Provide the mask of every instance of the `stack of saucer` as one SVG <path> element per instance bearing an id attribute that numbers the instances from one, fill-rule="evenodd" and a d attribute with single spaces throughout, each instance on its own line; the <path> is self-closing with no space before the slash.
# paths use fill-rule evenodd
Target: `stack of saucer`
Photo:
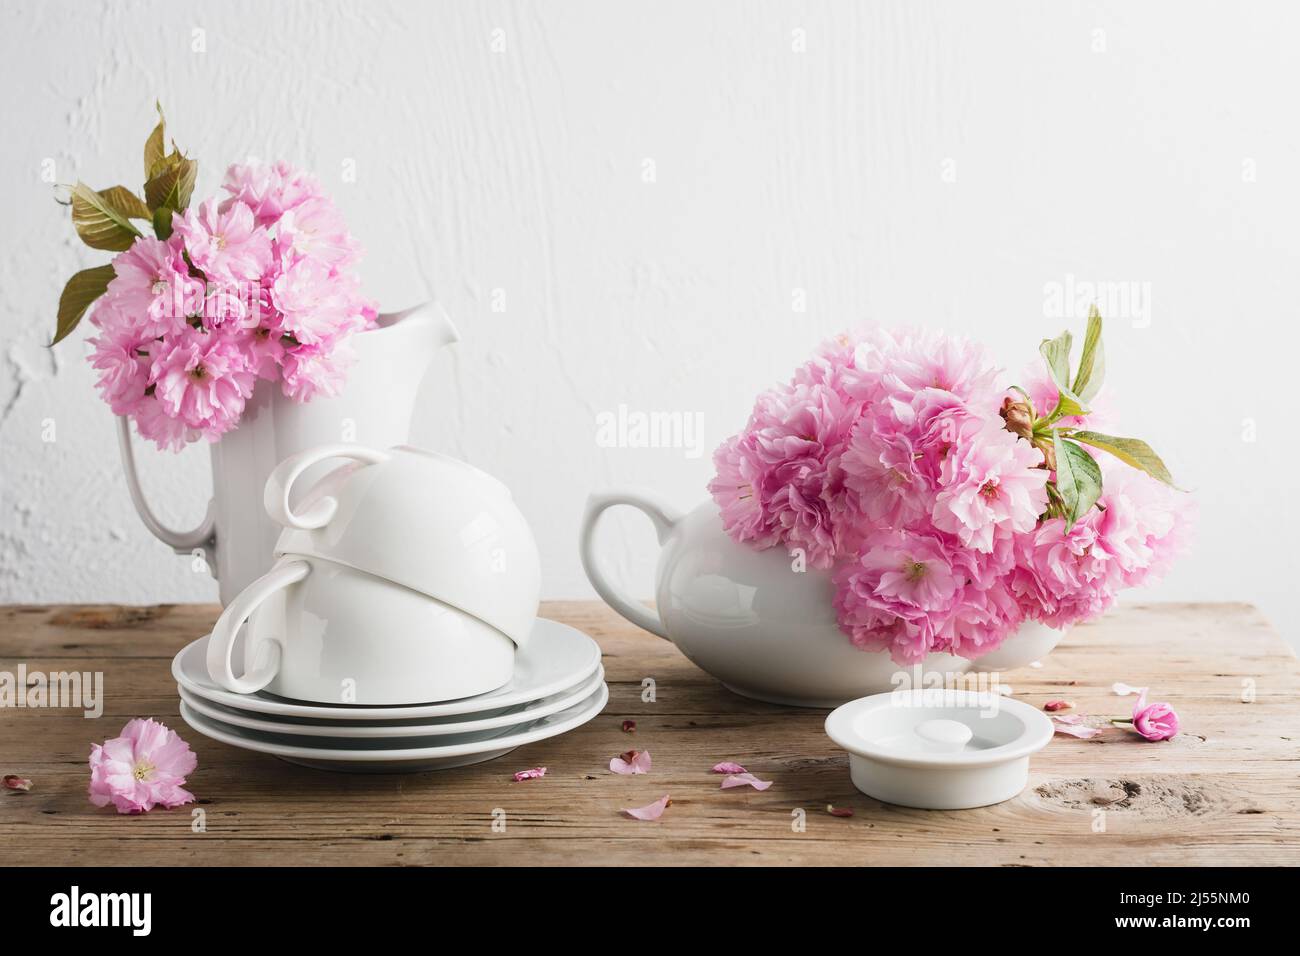
<path id="1" fill-rule="evenodd" d="M 201 733 L 232 745 L 318 768 L 383 771 L 439 769 L 490 760 L 522 745 L 566 732 L 598 715 L 608 698 L 597 644 L 578 630 L 537 617 L 541 572 L 538 550 L 526 521 L 504 485 L 463 461 L 405 446 L 379 450 L 352 443 L 310 448 L 282 461 L 267 479 L 262 505 L 283 530 L 275 547 L 276 564 L 228 603 L 210 634 L 184 649 L 173 662 L 184 720 Z M 348 462 L 311 481 L 309 475 L 337 458 Z"/>
<path id="2" fill-rule="evenodd" d="M 504 686 L 476 696 L 430 704 L 376 706 L 298 702 L 260 690 L 246 695 L 225 690 L 209 676 L 205 661 L 209 636 L 189 644 L 174 658 L 171 669 L 181 695 L 181 717 L 199 733 L 235 747 L 272 755 L 293 763 L 319 769 L 361 772 L 397 772 L 447 769 L 495 759 L 520 746 L 562 734 L 591 720 L 602 711 L 608 698 L 598 644 L 570 626 L 538 618 L 524 648 L 516 655 L 513 676 Z"/>

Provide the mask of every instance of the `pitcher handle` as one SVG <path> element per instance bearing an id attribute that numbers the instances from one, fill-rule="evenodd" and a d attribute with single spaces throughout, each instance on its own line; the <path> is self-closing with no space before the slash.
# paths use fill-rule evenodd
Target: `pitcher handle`
<path id="1" fill-rule="evenodd" d="M 261 660 L 253 671 L 239 677 L 233 674 L 232 655 L 235 637 L 245 622 L 264 601 L 280 590 L 305 579 L 312 568 L 306 561 L 296 560 L 278 565 L 252 583 L 227 606 L 214 626 L 207 645 L 206 662 L 209 676 L 221 686 L 234 693 L 249 694 L 261 689 L 271 681 L 279 670 L 282 654 L 281 638 L 271 638 L 264 642 L 269 645 L 270 658 Z"/>
<path id="2" fill-rule="evenodd" d="M 313 530 L 323 527 L 333 518 L 338 504 L 335 498 L 326 496 L 315 501 L 303 512 L 295 515 L 290 506 L 290 496 L 294 482 L 309 468 L 330 458 L 343 458 L 371 464 L 387 461 L 390 457 L 388 453 L 355 444 L 338 443 L 314 447 L 285 459 L 270 473 L 264 491 L 264 506 L 271 518 L 281 525 L 302 530 Z"/>
<path id="3" fill-rule="evenodd" d="M 215 545 L 215 520 L 213 503 L 210 498 L 204 520 L 196 527 L 188 531 L 176 531 L 163 524 L 148 505 L 139 481 L 130 432 L 129 418 L 118 415 L 117 424 L 120 455 L 132 503 L 145 526 L 152 534 L 179 554 L 189 554 L 200 547 L 210 554 Z M 209 560 L 210 566 L 216 566 Z"/>
<path id="4" fill-rule="evenodd" d="M 599 519 L 605 510 L 616 505 L 629 505 L 645 513 L 654 525 L 661 546 L 681 517 L 680 512 L 647 493 L 633 491 L 593 493 L 587 500 L 580 533 L 580 555 L 585 572 L 600 597 L 616 611 L 635 625 L 664 639 L 670 640 L 659 616 L 619 592 L 596 563 L 594 544 L 594 532 Z"/>

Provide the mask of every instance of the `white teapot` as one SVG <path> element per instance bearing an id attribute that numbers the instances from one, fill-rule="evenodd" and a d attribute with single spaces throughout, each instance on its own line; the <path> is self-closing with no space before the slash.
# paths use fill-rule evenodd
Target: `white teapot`
<path id="1" fill-rule="evenodd" d="M 1012 669 L 1043 657 L 1055 647 L 1063 633 L 1036 623 L 1027 623 L 993 652 L 975 661 L 943 653 L 931 654 L 914 669 L 898 665 L 884 652 L 856 648 L 836 624 L 831 573 L 811 568 L 795 574 L 788 554 L 780 548 L 757 551 L 734 541 L 725 533 L 716 504 L 710 499 L 684 515 L 652 494 L 632 490 L 593 494 L 588 500 L 580 535 L 581 559 L 591 583 L 602 598 L 630 622 L 674 643 L 689 659 L 740 695 L 776 703 L 814 707 L 833 707 L 866 695 L 943 679 L 945 675 Z M 653 522 L 662 548 L 657 568 L 656 612 L 619 593 L 597 564 L 593 537 L 600 514 L 614 505 L 629 505 L 643 511 Z"/>

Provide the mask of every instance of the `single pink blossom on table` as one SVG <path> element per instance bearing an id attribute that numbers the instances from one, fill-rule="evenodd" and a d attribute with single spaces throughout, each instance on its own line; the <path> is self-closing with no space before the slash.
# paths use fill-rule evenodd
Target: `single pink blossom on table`
<path id="1" fill-rule="evenodd" d="M 166 413 L 212 441 L 236 425 L 255 382 L 256 374 L 236 339 L 223 334 L 188 329 L 170 339 L 153 359 L 151 373 L 156 396 Z"/>
<path id="2" fill-rule="evenodd" d="M 27 792 L 31 790 L 33 785 L 31 780 L 12 774 L 5 775 L 0 783 L 4 789 L 15 792 Z"/>
<path id="3" fill-rule="evenodd" d="M 512 779 L 517 782 L 544 777 L 547 771 L 547 767 L 537 767 L 520 771 L 513 774 Z"/>
<path id="4" fill-rule="evenodd" d="M 1118 682 L 1114 686 L 1114 691 L 1121 696 L 1136 694 L 1136 700 L 1132 714 L 1133 729 L 1145 739 L 1158 742 L 1172 738 L 1178 734 L 1180 727 L 1180 720 L 1171 705 L 1165 702 L 1147 703 L 1148 687 L 1135 687 Z"/>
<path id="5" fill-rule="evenodd" d="M 175 233 L 183 242 L 191 262 L 211 280 L 233 283 L 244 282 L 258 282 L 272 264 L 271 238 L 266 229 L 257 225 L 251 209 L 240 201 L 218 206 L 217 199 L 210 199 L 173 218 Z"/>
<path id="6" fill-rule="evenodd" d="M 645 774 L 651 770 L 651 757 L 648 751 L 630 750 L 610 760 L 609 768 L 612 772 L 623 775 Z"/>
<path id="7" fill-rule="evenodd" d="M 721 774 L 730 775 L 747 773 L 746 769 L 738 763 L 727 761 L 713 765 L 711 772 L 715 774 Z"/>
<path id="8" fill-rule="evenodd" d="M 661 817 L 665 809 L 671 805 L 670 795 L 666 794 L 658 800 L 646 806 L 638 808 L 626 808 L 621 811 L 631 818 L 644 821 L 656 821 Z"/>
<path id="9" fill-rule="evenodd" d="M 744 786 L 750 786 L 759 791 L 764 791 L 772 786 L 772 781 L 761 780 L 751 773 L 746 772 L 724 776 L 719 789 L 729 789 Z"/>
<path id="10" fill-rule="evenodd" d="M 112 803 L 121 814 L 143 813 L 159 805 L 169 809 L 194 801 L 194 796 L 183 788 L 186 778 L 196 767 L 197 759 L 187 743 L 164 725 L 151 719 L 136 719 L 128 722 L 118 737 L 92 746 L 89 761 L 91 773 L 89 797 L 94 806 L 102 807 Z"/>

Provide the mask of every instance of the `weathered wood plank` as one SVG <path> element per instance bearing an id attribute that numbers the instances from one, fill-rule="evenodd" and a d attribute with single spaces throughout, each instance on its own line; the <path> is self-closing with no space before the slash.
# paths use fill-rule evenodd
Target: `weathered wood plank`
<path id="1" fill-rule="evenodd" d="M 1059 737 L 1034 762 L 1031 786 L 1014 801 L 958 814 L 910 810 L 879 804 L 851 788 L 845 758 L 821 732 L 825 712 L 796 710 L 739 699 L 689 663 L 671 645 L 636 630 L 598 603 L 549 604 L 544 612 L 597 636 L 611 685 L 611 704 L 597 720 L 565 736 L 524 747 L 498 761 L 439 774 L 375 776 L 318 773 L 209 741 L 181 722 L 169 666 L 173 652 L 208 629 L 218 613 L 213 606 L 0 608 L 0 669 L 86 670 L 104 673 L 106 704 L 100 721 L 65 710 L 0 710 L 0 771 L 34 778 L 32 793 L 0 796 L 7 864 L 418 864 L 422 863 L 837 864 L 1300 864 L 1300 750 L 1297 746 L 1300 667 L 1260 614 L 1244 605 L 1158 605 L 1127 608 L 1076 632 L 1042 665 L 1003 677 L 1029 703 L 1068 697 L 1084 715 L 1123 714 L 1131 704 L 1109 692 L 1113 680 L 1147 683 L 1179 708 L 1185 732 L 1173 741 L 1153 746 L 1116 730 L 1088 742 Z M 162 718 L 189 741 L 201 758 L 191 781 L 207 831 L 194 833 L 190 808 L 127 819 L 90 806 L 85 796 L 88 746 L 140 714 Z M 769 791 L 722 790 L 708 768 L 720 759 L 737 759 L 774 785 Z M 607 772 L 608 758 L 634 745 L 653 752 L 653 773 L 628 779 Z M 674 802 L 658 824 L 626 820 L 619 808 L 646 804 L 667 792 Z M 550 769 L 543 780 L 513 783 L 509 773 L 539 763 Z M 854 808 L 849 820 L 829 816 L 826 804 Z M 642 679 L 655 679 L 655 701 L 642 700 Z M 504 811 L 505 832 L 493 831 L 494 810 Z M 634 736 L 620 730 L 624 717 L 638 721 Z"/>

